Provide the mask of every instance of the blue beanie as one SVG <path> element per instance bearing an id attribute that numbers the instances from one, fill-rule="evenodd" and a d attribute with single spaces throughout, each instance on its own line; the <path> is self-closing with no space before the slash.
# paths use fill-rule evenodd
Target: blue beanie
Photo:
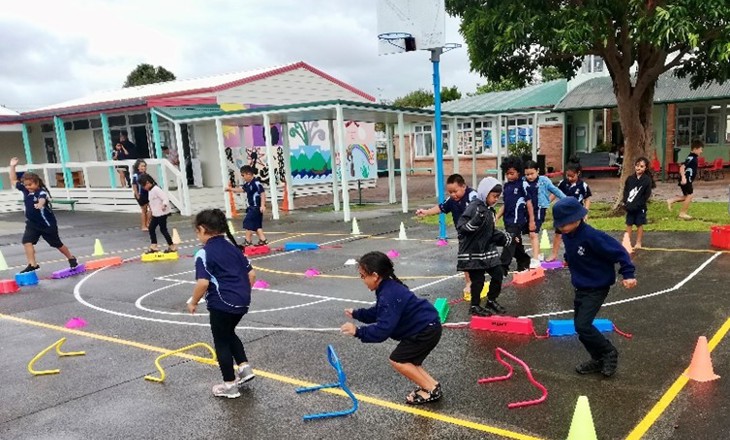
<path id="1" fill-rule="evenodd" d="M 553 207 L 553 219 L 554 227 L 559 228 L 567 224 L 575 222 L 584 218 L 588 212 L 584 206 L 576 199 L 572 197 L 565 197 L 557 202 Z"/>

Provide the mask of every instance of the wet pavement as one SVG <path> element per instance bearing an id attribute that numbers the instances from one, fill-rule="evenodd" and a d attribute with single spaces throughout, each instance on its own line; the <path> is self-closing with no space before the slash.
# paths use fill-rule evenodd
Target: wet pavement
<path id="1" fill-rule="evenodd" d="M 323 439 L 566 438 L 578 396 L 588 396 L 598 439 L 646 438 L 653 439 L 730 438 L 730 424 L 726 418 L 730 404 L 730 344 L 725 334 L 730 326 L 730 300 L 727 291 L 730 256 L 709 248 L 709 233 L 646 233 L 644 246 L 668 250 L 640 250 L 636 255 L 638 287 L 629 291 L 615 285 L 599 317 L 611 319 L 621 331 L 633 334 L 631 339 L 609 334 L 620 353 L 618 374 L 611 378 L 577 375 L 572 368 L 588 356 L 575 336 L 545 338 L 446 328 L 442 340 L 423 366 L 443 385 L 443 400 L 415 408 L 402 403 L 413 385 L 391 369 L 387 359 L 396 343 L 365 344 L 336 331 L 346 320 L 342 309 L 367 306 L 374 299 L 347 261 L 371 250 L 397 250 L 396 272 L 417 294 L 432 300 L 442 297 L 457 301 L 464 283 L 455 273 L 456 240 L 443 247 L 436 246 L 435 230 L 386 205 L 365 211 L 355 212 L 363 235 L 354 237 L 338 213 L 301 211 L 264 223 L 274 249 L 287 241 L 310 241 L 326 246 L 313 252 L 278 252 L 252 259 L 258 278 L 269 282 L 270 288 L 254 290 L 251 309 L 238 330 L 258 378 L 243 387 L 240 399 L 213 398 L 209 387 L 221 381 L 218 369 L 201 360 L 209 354 L 198 348 L 185 357 L 172 356 L 162 361 L 167 377 L 162 385 L 144 380 L 144 375 L 155 374 L 154 359 L 165 352 L 198 342 L 213 343 L 203 306 L 195 317 L 185 313 L 185 303 L 192 293 L 194 238 L 189 219 L 175 216 L 171 220 L 183 241 L 178 262 L 141 263 L 136 257 L 147 247 L 147 235 L 137 229 L 137 215 L 58 212 L 62 239 L 83 262 L 93 258 L 94 239 L 100 239 L 106 253 L 127 259 L 123 265 L 56 281 L 46 278 L 66 264 L 59 253 L 44 243 L 37 245 L 41 283 L 0 297 L 0 370 L 4 371 L 0 396 L 0 439 L 181 438 Z M 568 270 L 556 270 L 529 287 L 505 286 L 500 301 L 513 316 L 532 316 L 537 334 L 545 334 L 548 319 L 571 319 L 572 295 Z M 348 397 L 323 391 L 297 395 L 295 387 L 336 381 L 325 352 L 330 343 L 337 350 L 351 389 L 360 397 L 360 408 L 351 416 L 303 422 L 303 414 L 350 408 Z M 540 397 L 519 367 L 510 381 L 479 385 L 478 378 L 505 374 L 505 368 L 495 360 L 494 351 L 499 346 L 526 362 L 549 393 L 544 404 L 508 410 L 507 403 Z M 7 279 L 26 265 L 20 240 L 22 214 L 0 214 L 0 248 L 11 269 L 0 272 Z M 722 378 L 710 383 L 684 382 L 679 378 L 688 366 L 699 335 L 711 340 L 714 369 Z M 37 362 L 36 369 L 61 368 L 60 374 L 34 377 L 25 368 L 34 355 L 64 336 L 64 350 L 85 350 L 86 356 L 60 358 L 52 351 Z M 467 303 L 455 303 L 447 322 L 456 323 L 468 321 Z M 76 331 L 63 328 L 71 317 L 82 317 L 89 325 Z M 396 240 L 401 220 L 407 228 L 408 241 Z M 316 267 L 323 275 L 308 279 L 302 273 Z"/>

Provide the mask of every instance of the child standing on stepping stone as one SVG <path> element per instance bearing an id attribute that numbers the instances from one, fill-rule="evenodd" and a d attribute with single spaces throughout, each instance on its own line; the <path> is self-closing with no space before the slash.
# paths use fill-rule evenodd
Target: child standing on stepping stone
<path id="1" fill-rule="evenodd" d="M 623 277 L 622 285 L 626 288 L 634 288 L 637 283 L 634 274 L 635 268 L 628 253 L 619 242 L 604 232 L 596 230 L 583 221 L 588 211 L 576 198 L 568 197 L 557 202 L 553 208 L 554 226 L 559 228 L 564 236 L 565 252 L 572 283 L 575 289 L 574 306 L 574 325 L 580 340 L 592 358 L 576 366 L 576 371 L 581 374 L 600 373 L 607 377 L 614 375 L 617 369 L 618 351 L 601 333 L 592 323 L 616 280 L 615 264 L 619 264 L 619 272 Z"/>
<path id="2" fill-rule="evenodd" d="M 359 274 L 364 283 L 376 296 L 376 305 L 367 309 L 345 309 L 345 316 L 370 325 L 358 327 L 350 322 L 343 324 L 340 330 L 345 334 L 356 337 L 366 343 L 376 343 L 391 338 L 400 342 L 390 356 L 391 367 L 416 384 L 417 388 L 406 397 L 406 404 L 418 405 L 435 401 L 442 397 L 441 385 L 421 367 L 424 360 L 436 346 L 441 338 L 442 330 L 438 314 L 434 306 L 425 299 L 419 298 L 404 285 L 394 273 L 393 264 L 389 257 L 381 252 L 369 252 L 359 259 Z"/>
<path id="3" fill-rule="evenodd" d="M 245 193 L 247 197 L 248 206 L 246 210 L 246 215 L 243 221 L 243 228 L 245 231 L 245 240 L 243 246 L 249 246 L 253 245 L 252 241 L 253 232 L 257 233 L 258 241 L 257 246 L 267 245 L 268 243 L 265 237 L 262 226 L 263 220 L 263 215 L 266 209 L 265 204 L 266 196 L 264 188 L 261 182 L 255 175 L 258 171 L 250 165 L 245 165 L 240 168 L 241 175 L 244 180 L 244 184 L 239 188 L 227 188 L 226 191 L 231 191 L 237 193 Z"/>
<path id="4" fill-rule="evenodd" d="M 496 229 L 496 214 L 493 207 L 497 202 L 502 192 L 502 187 L 497 179 L 489 177 L 483 179 L 479 184 L 477 190 L 478 195 L 466 208 L 457 225 L 457 230 L 459 234 L 459 248 L 457 256 L 457 270 L 469 273 L 471 281 L 471 305 L 469 311 L 472 316 L 489 316 L 493 313 L 489 309 L 500 314 L 505 313 L 505 309 L 496 301 L 500 294 L 504 273 L 497 246 L 509 246 L 512 238 L 507 234 Z M 485 283 L 485 273 L 489 274 L 491 279 L 488 291 L 486 309 L 480 306 L 480 295 Z"/>
<path id="5" fill-rule="evenodd" d="M 445 201 L 428 209 L 420 209 L 416 210 L 415 214 L 420 217 L 445 213 L 451 213 L 454 226 L 458 223 L 459 219 L 469 203 L 477 196 L 477 191 L 467 185 L 462 175 L 458 174 L 451 174 L 446 181 L 446 191 L 449 196 Z M 465 272 L 465 283 L 464 292 L 470 292 L 471 283 L 468 272 Z"/>
<path id="6" fill-rule="evenodd" d="M 23 193 L 25 209 L 26 224 L 22 240 L 28 264 L 20 273 L 32 272 L 39 269 L 35 256 L 35 245 L 41 237 L 52 247 L 57 248 L 68 260 L 71 269 L 77 268 L 78 263 L 76 258 L 62 242 L 59 236 L 57 222 L 51 206 L 50 192 L 37 174 L 30 172 L 24 172 L 20 181 L 15 169 L 19 162 L 18 157 L 12 157 L 9 164 L 9 177 L 11 185 Z"/>
<path id="7" fill-rule="evenodd" d="M 243 254 L 229 231 L 225 214 L 217 209 L 202 211 L 196 215 L 194 223 L 197 238 L 205 246 L 195 254 L 195 275 L 197 280 L 188 308 L 191 314 L 195 313 L 199 301 L 205 295 L 216 354 L 224 383 L 213 386 L 212 391 L 215 396 L 230 398 L 240 397 L 238 386 L 251 380 L 255 377 L 246 355 L 242 342 L 235 332 L 236 327 L 249 308 L 251 288 L 255 280 L 255 273 L 248 260 Z M 231 242 L 226 241 L 226 234 Z"/>
<path id="8" fill-rule="evenodd" d="M 540 254 L 539 236 L 542 226 L 546 217 L 547 209 L 550 205 L 550 197 L 551 193 L 556 199 L 561 199 L 566 197 L 564 193 L 554 185 L 548 177 L 539 175 L 538 163 L 529 159 L 524 166 L 524 178 L 528 185 L 527 192 L 532 202 L 534 211 L 535 223 L 535 230 L 530 232 L 530 236 L 532 251 L 532 259 L 530 264 L 530 268 L 537 268 L 540 264 L 539 258 Z"/>
<path id="9" fill-rule="evenodd" d="M 169 199 L 165 191 L 161 189 L 150 175 L 144 174 L 138 179 L 138 183 L 147 191 L 151 215 L 151 219 L 149 223 L 149 233 L 151 244 L 149 250 L 145 253 L 155 253 L 159 252 L 156 230 L 158 226 L 168 246 L 164 253 L 172 253 L 178 251 L 167 228 L 167 220 L 171 213 L 171 209 Z"/>
<path id="10" fill-rule="evenodd" d="M 526 253 L 523 241 L 523 235 L 536 231 L 534 211 L 532 201 L 527 192 L 529 186 L 522 176 L 524 170 L 521 158 L 514 156 L 507 156 L 500 165 L 506 179 L 503 190 L 503 198 L 504 204 L 497 214 L 497 219 L 503 217 L 506 232 L 511 235 L 512 240 L 510 244 L 504 247 L 502 255 L 502 261 L 506 276 L 513 258 L 517 261 L 517 272 L 528 270 L 531 266 L 531 257 Z M 539 265 L 539 261 L 535 266 Z"/>

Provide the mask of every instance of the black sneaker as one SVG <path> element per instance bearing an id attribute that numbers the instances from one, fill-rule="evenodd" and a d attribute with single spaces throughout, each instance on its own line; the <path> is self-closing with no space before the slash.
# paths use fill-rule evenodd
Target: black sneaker
<path id="1" fill-rule="evenodd" d="M 486 304 L 486 308 L 490 309 L 497 314 L 502 315 L 506 313 L 506 309 L 500 305 L 500 304 L 495 301 L 491 300 L 488 300 Z"/>
<path id="2" fill-rule="evenodd" d="M 609 377 L 613 376 L 617 370 L 618 356 L 618 352 L 615 348 L 609 352 L 604 354 L 602 358 L 602 367 L 600 371 L 604 376 Z"/>
<path id="3" fill-rule="evenodd" d="M 492 315 L 492 313 L 488 310 L 478 305 L 474 305 L 476 306 L 470 306 L 470 307 L 469 311 L 471 316 L 476 316 L 487 317 Z"/>
<path id="4" fill-rule="evenodd" d="M 576 366 L 576 371 L 580 374 L 589 374 L 598 373 L 602 371 L 603 363 L 599 360 L 591 359 L 587 361 L 580 364 Z"/>
<path id="5" fill-rule="evenodd" d="M 28 264 L 25 269 L 24 269 L 19 273 L 25 273 L 32 272 L 39 269 L 41 267 L 37 264 L 34 266 L 30 264 Z"/>
<path id="6" fill-rule="evenodd" d="M 268 244 L 268 242 L 265 238 L 264 240 L 259 240 L 257 244 L 255 245 L 258 246 L 263 246 Z"/>
<path id="7" fill-rule="evenodd" d="M 78 262 L 76 257 L 73 257 L 68 260 L 70 268 L 73 269 L 74 269 L 78 266 Z"/>

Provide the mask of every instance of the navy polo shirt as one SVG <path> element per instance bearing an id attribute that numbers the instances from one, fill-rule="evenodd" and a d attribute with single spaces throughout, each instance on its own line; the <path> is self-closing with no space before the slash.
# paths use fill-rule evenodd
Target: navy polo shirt
<path id="1" fill-rule="evenodd" d="M 698 163 L 698 155 L 694 153 L 690 153 L 687 157 L 684 162 L 685 170 L 685 176 L 688 183 L 692 183 L 697 175 Z"/>
<path id="2" fill-rule="evenodd" d="M 457 224 L 459 219 L 468 205 L 473 199 L 478 197 L 477 192 L 473 189 L 467 186 L 465 189 L 464 195 L 460 200 L 455 200 L 450 197 L 438 206 L 442 213 L 451 213 L 455 225 Z"/>
<path id="3" fill-rule="evenodd" d="M 25 209 L 26 222 L 41 228 L 57 227 L 56 219 L 51 207 L 49 194 L 45 190 L 41 189 L 32 193 L 19 181 L 16 181 L 16 188 L 23 193 Z M 45 199 L 45 204 L 42 209 L 37 209 L 34 205 L 38 203 L 40 199 Z"/>
<path id="4" fill-rule="evenodd" d="M 523 225 L 527 224 L 528 220 L 526 205 L 528 198 L 526 187 L 526 183 L 521 178 L 511 182 L 509 181 L 505 182 L 503 189 L 504 215 L 504 225 Z"/>
<path id="5" fill-rule="evenodd" d="M 582 179 L 578 179 L 575 183 L 571 185 L 566 179 L 562 179 L 558 185 L 558 188 L 567 196 L 576 198 L 582 205 L 586 199 L 592 196 L 589 186 Z"/>
<path id="6" fill-rule="evenodd" d="M 261 207 L 261 196 L 265 191 L 264 187 L 258 178 L 254 177 L 250 182 L 246 182 L 241 186 L 246 195 L 249 208 L 250 207 Z"/>
<path id="7" fill-rule="evenodd" d="M 208 309 L 236 314 L 245 314 L 250 303 L 251 295 L 251 286 L 248 275 L 252 268 L 248 260 L 239 249 L 231 243 L 223 236 L 216 236 L 209 239 L 204 246 L 195 254 L 195 265 L 196 279 L 207 279 L 210 283 L 205 298 Z"/>
<path id="8" fill-rule="evenodd" d="M 539 181 L 539 178 L 531 182 L 527 180 L 527 179 L 523 177 L 524 187 L 527 195 L 527 199 L 532 202 L 533 209 L 536 213 L 539 206 L 539 197 L 538 199 L 539 189 L 538 185 Z"/>
<path id="9" fill-rule="evenodd" d="M 142 199 L 148 197 L 148 192 L 140 183 L 139 185 L 139 180 L 142 176 L 146 174 L 147 173 L 134 173 L 132 179 L 132 185 L 136 185 L 138 194 L 139 194 L 139 198 Z"/>

